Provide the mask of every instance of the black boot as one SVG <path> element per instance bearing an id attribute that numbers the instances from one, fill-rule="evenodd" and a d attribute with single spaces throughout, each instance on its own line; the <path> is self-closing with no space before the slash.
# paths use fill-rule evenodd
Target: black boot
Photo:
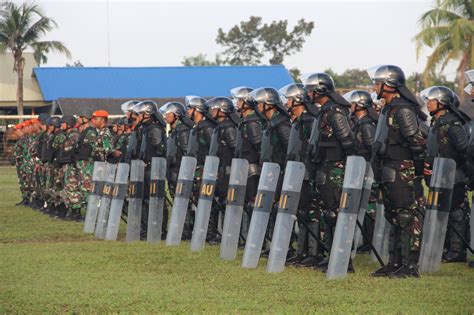
<path id="1" fill-rule="evenodd" d="M 28 199 L 27 197 L 23 197 L 23 199 L 19 202 L 14 205 L 18 206 L 23 205 L 28 205 L 29 201 L 28 203 Z"/>
<path id="2" fill-rule="evenodd" d="M 303 258 L 298 262 L 294 264 L 297 266 L 302 267 L 314 267 L 318 265 L 323 259 L 322 257 L 314 256 L 307 256 Z"/>
<path id="3" fill-rule="evenodd" d="M 417 265 L 416 264 L 412 264 L 408 265 L 402 264 L 402 266 L 398 269 L 389 275 L 389 278 L 393 279 L 400 278 L 406 278 L 410 277 L 419 278 L 420 276 Z"/>
<path id="4" fill-rule="evenodd" d="M 406 224 L 401 226 L 400 233 L 400 251 L 402 260 L 402 264 L 399 269 L 398 269 L 389 275 L 390 278 L 405 278 L 412 277 L 419 278 L 420 276 L 417 265 L 418 256 L 418 252 L 411 252 L 411 237 L 409 229 L 410 224 Z"/>
<path id="5" fill-rule="evenodd" d="M 460 238 L 458 234 L 465 236 L 467 228 L 467 222 L 464 217 L 464 214 L 461 209 L 455 209 L 453 213 L 450 213 L 450 218 L 452 223 L 450 228 L 448 226 L 449 245 L 449 249 L 447 253 L 443 256 L 443 260 L 448 263 L 465 262 L 467 261 L 467 254 L 465 246 L 462 239 Z M 456 229 L 456 232 L 453 230 Z"/>
<path id="6" fill-rule="evenodd" d="M 401 265 L 401 261 L 399 245 L 399 228 L 392 224 L 390 225 L 389 244 L 389 260 L 388 264 L 380 268 L 370 275 L 373 277 L 388 277 L 392 273 L 399 269 Z"/>

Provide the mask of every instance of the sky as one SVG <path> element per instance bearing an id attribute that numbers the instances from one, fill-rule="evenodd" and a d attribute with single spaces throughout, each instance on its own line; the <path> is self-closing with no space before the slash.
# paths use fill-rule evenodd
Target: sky
<path id="1" fill-rule="evenodd" d="M 432 7 L 435 0 L 392 1 L 357 1 L 353 0 L 339 1 L 214 1 L 117 1 L 37 0 L 46 14 L 56 20 L 58 27 L 48 35 L 46 39 L 63 41 L 73 54 L 72 61 L 60 55 L 50 55 L 46 66 L 61 66 L 79 59 L 84 66 L 107 66 L 110 60 L 110 66 L 180 66 L 183 57 L 203 53 L 212 59 L 216 53 L 222 50 L 215 42 L 218 28 L 222 27 L 226 31 L 243 20 L 247 20 L 251 16 L 261 16 L 264 22 L 287 19 L 291 27 L 301 18 L 315 23 L 315 28 L 300 52 L 285 58 L 284 64 L 289 68 L 297 67 L 304 73 L 324 70 L 331 67 L 337 73 L 349 68 L 367 68 L 374 65 L 386 63 L 399 65 L 406 73 L 421 72 L 430 50 L 425 49 L 417 60 L 413 38 L 418 30 L 417 22 L 421 14 Z M 455 66 L 450 66 L 445 72 L 450 78 L 454 72 Z M 107 47 L 107 29 L 109 30 L 110 58 Z"/>

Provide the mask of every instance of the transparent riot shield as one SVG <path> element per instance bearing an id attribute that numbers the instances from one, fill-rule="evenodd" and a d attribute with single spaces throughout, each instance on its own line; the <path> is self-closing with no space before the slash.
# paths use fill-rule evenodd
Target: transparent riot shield
<path id="1" fill-rule="evenodd" d="M 456 162 L 451 159 L 437 157 L 434 161 L 433 166 L 433 171 L 430 182 L 430 186 L 423 226 L 423 231 L 422 240 L 419 258 L 419 266 L 420 272 L 437 272 L 440 268 L 450 209 L 455 175 L 456 171 Z"/>
<path id="2" fill-rule="evenodd" d="M 294 223 L 296 219 L 296 214 L 300 198 L 300 194 L 305 172 L 305 167 L 302 162 L 288 161 L 286 168 L 279 202 L 277 215 L 274 229 L 272 239 L 269 256 L 267 264 L 267 272 L 283 272 L 285 264 Z"/>
<path id="3" fill-rule="evenodd" d="M 363 225 L 365 216 L 366 214 L 368 205 L 372 190 L 372 186 L 374 178 L 374 174 L 370 162 L 367 162 L 366 166 L 366 170 L 364 178 L 363 190 L 361 198 L 360 207 L 359 209 L 358 220 L 362 226 Z M 351 254 L 352 260 L 356 255 L 357 251 L 357 247 L 358 247 L 362 238 L 362 232 L 358 226 L 356 227 L 354 238 L 354 247 Z"/>
<path id="4" fill-rule="evenodd" d="M 275 192 L 278 181 L 280 170 L 280 166 L 275 163 L 265 162 L 263 165 L 258 186 L 257 193 L 246 242 L 242 263 L 242 268 L 256 268 L 259 260 L 270 215 L 273 205 Z"/>
<path id="5" fill-rule="evenodd" d="M 107 229 L 105 239 L 108 240 L 117 240 L 120 222 L 124 200 L 127 196 L 128 180 L 130 168 L 130 165 L 126 163 L 119 163 L 117 169 L 113 190 L 112 195 L 112 199 L 110 208 L 110 212 L 107 224 Z"/>
<path id="6" fill-rule="evenodd" d="M 199 197 L 191 241 L 191 251 L 200 251 L 204 249 L 212 205 L 212 203 L 214 196 L 219 164 L 219 158 L 215 156 L 206 156 L 201 184 Z"/>
<path id="7" fill-rule="evenodd" d="M 243 212 L 243 205 L 244 207 L 249 164 L 247 160 L 243 159 L 233 159 L 232 162 L 227 197 L 227 202 L 225 212 L 223 230 L 220 251 L 220 258 L 226 260 L 234 260 L 237 254 L 239 238 Z"/>
<path id="8" fill-rule="evenodd" d="M 100 197 L 103 188 L 106 166 L 106 162 L 94 162 L 94 166 L 92 178 L 92 183 L 91 192 L 88 199 L 87 210 L 85 218 L 84 231 L 86 233 L 94 233 L 97 216 L 99 207 Z"/>
<path id="9" fill-rule="evenodd" d="M 363 186 L 366 164 L 365 158 L 358 156 L 349 156 L 347 160 L 339 211 L 330 254 L 327 275 L 327 279 L 331 279 L 344 278 L 347 274 L 347 270 L 349 263 L 355 228 L 359 209 Z"/>
<path id="10" fill-rule="evenodd" d="M 141 219 L 142 213 L 142 204 L 144 181 L 144 171 L 145 165 L 143 161 L 139 160 L 131 160 L 129 192 L 128 201 L 127 230 L 126 233 L 126 242 L 136 241 L 140 240 Z"/>
<path id="11" fill-rule="evenodd" d="M 378 199 L 376 205 L 376 215 L 373 234 L 372 243 L 375 249 L 380 256 L 384 264 L 388 263 L 389 258 L 388 247 L 389 249 L 389 244 L 390 224 L 385 217 L 385 210 L 381 191 L 379 191 Z M 377 258 L 373 251 L 371 253 L 371 260 L 375 262 L 379 262 Z"/>
<path id="12" fill-rule="evenodd" d="M 157 243 L 161 240 L 163 217 L 165 190 L 166 168 L 166 158 L 154 157 L 152 159 L 150 179 L 149 204 L 149 210 L 147 232 L 147 243 Z"/>
<path id="13" fill-rule="evenodd" d="M 106 167 L 104 183 L 103 189 L 101 197 L 100 204 L 95 232 L 95 236 L 100 239 L 104 239 L 105 237 L 111 202 L 116 170 L 117 168 L 117 164 L 108 163 Z"/>
<path id="14" fill-rule="evenodd" d="M 166 239 L 166 246 L 175 246 L 180 244 L 187 210 L 192 191 L 194 175 L 197 162 L 196 158 L 187 156 L 184 156 L 182 159 L 178 176 L 178 179 L 176 184 L 175 197 L 173 201 L 173 205 L 170 222 Z"/>

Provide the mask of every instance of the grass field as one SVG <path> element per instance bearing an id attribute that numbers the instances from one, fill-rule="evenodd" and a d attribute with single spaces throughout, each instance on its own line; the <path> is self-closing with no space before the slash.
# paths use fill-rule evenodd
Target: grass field
<path id="1" fill-rule="evenodd" d="M 161 245 L 151 246 L 143 242 L 131 243 L 97 241 L 82 233 L 82 223 L 66 222 L 50 218 L 29 208 L 13 206 L 20 199 L 13 168 L 0 168 L 0 313 L 99 313 L 122 312 L 145 313 L 169 312 L 174 313 L 396 313 L 474 313 L 474 269 L 470 269 L 464 264 L 443 265 L 441 273 L 424 276 L 420 279 L 396 280 L 371 278 L 367 275 L 378 267 L 375 263 L 370 262 L 367 255 L 359 255 L 355 262 L 357 273 L 349 275 L 348 279 L 337 281 L 326 281 L 323 274 L 316 271 L 293 267 L 287 268 L 282 274 L 266 274 L 264 258 L 257 270 L 245 270 L 240 268 L 240 260 L 225 262 L 218 259 L 218 247 L 207 246 L 205 251 L 197 254 L 189 251 L 189 242 L 172 248 Z"/>

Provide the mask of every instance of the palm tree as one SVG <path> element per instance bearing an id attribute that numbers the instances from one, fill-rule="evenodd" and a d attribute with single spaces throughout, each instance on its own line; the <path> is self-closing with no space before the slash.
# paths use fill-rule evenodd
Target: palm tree
<path id="1" fill-rule="evenodd" d="M 17 94 L 18 114 L 23 116 L 23 75 L 25 63 L 23 53 L 26 49 L 33 50 L 36 63 L 39 64 L 46 62 L 46 54 L 52 51 L 63 53 L 68 57 L 72 56 L 69 51 L 62 42 L 56 41 L 42 41 L 40 38 L 57 26 L 56 22 L 52 19 L 44 15 L 38 5 L 31 3 L 24 3 L 20 5 L 10 2 L 4 2 L 0 7 L 0 54 L 8 50 L 12 53 L 14 60 L 14 64 L 13 71 L 18 74 Z"/>
<path id="2" fill-rule="evenodd" d="M 456 75 L 459 89 L 463 87 L 465 82 L 464 71 L 474 68 L 474 48 L 473 44 L 474 32 L 474 0 L 436 0 L 434 8 L 424 13 L 418 22 L 422 30 L 413 38 L 417 45 L 417 57 L 425 45 L 433 49 L 432 53 L 428 58 L 423 74 L 423 80 L 426 86 L 430 84 L 430 77 L 438 70 L 443 71 L 449 62 L 454 61 L 459 62 Z"/>

